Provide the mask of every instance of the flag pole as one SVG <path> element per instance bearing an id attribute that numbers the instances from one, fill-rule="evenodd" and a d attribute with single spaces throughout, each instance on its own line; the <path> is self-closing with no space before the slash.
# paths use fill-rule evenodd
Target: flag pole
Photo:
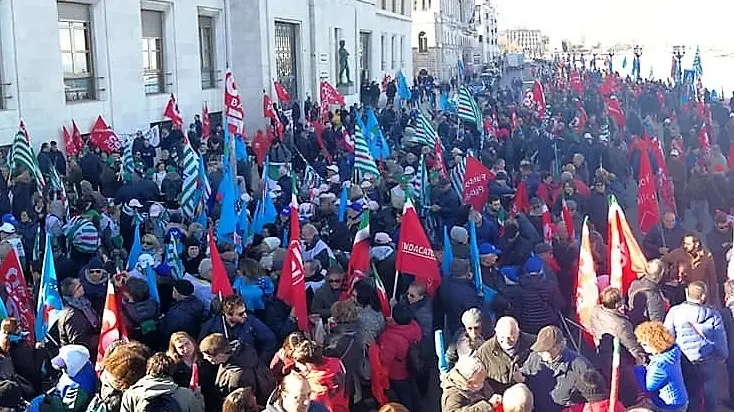
<path id="1" fill-rule="evenodd" d="M 396 300 L 397 292 L 398 280 L 399 276 L 399 272 L 396 268 L 394 282 L 393 296 L 393 299 Z"/>
<path id="2" fill-rule="evenodd" d="M 616 407 L 619 393 L 620 361 L 620 341 L 619 337 L 615 337 L 613 341 L 614 347 L 612 358 L 612 375 L 611 379 L 609 405 L 609 411 L 614 411 Z"/>
<path id="3" fill-rule="evenodd" d="M 229 339 L 229 334 L 224 314 L 222 311 L 221 316 L 224 334 L 227 339 L 228 341 Z M 220 303 L 220 313 L 221 311 L 221 306 L 223 302 L 222 294 L 219 290 L 218 295 Z"/>

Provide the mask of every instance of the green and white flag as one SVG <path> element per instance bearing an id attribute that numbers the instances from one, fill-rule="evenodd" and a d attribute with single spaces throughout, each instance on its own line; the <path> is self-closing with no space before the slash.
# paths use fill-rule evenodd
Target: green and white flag
<path id="1" fill-rule="evenodd" d="M 420 144 L 426 145 L 432 148 L 435 146 L 436 136 L 437 138 L 437 133 L 435 129 L 423 111 L 420 111 L 418 116 L 416 128 L 416 136 Z"/>
<path id="2" fill-rule="evenodd" d="M 133 148 L 134 136 L 128 136 L 124 146 L 122 164 L 123 162 L 123 173 L 131 175 L 134 173 L 135 167 L 133 155 Z"/>
<path id="3" fill-rule="evenodd" d="M 458 100 L 457 113 L 460 119 L 475 124 L 479 130 L 482 125 L 482 114 L 476 101 L 469 90 L 462 85 L 458 94 Z"/>
<path id="4" fill-rule="evenodd" d="M 198 203 L 199 194 L 197 194 L 199 178 L 199 160 L 190 143 L 186 137 L 184 144 L 183 182 L 180 203 L 183 213 L 188 218 L 193 220 L 196 216 L 196 211 Z"/>
<path id="5" fill-rule="evenodd" d="M 379 179 L 380 174 L 374 159 L 371 154 L 369 148 L 365 139 L 363 131 L 357 123 L 355 126 L 355 164 L 354 162 L 355 171 L 359 174 L 359 178 L 362 179 L 368 174 Z"/>
<path id="6" fill-rule="evenodd" d="M 11 172 L 15 172 L 19 166 L 24 167 L 29 172 L 36 182 L 40 190 L 46 185 L 45 180 L 40 170 L 37 160 L 26 133 L 19 131 L 16 135 L 12 147 L 11 168 Z"/>

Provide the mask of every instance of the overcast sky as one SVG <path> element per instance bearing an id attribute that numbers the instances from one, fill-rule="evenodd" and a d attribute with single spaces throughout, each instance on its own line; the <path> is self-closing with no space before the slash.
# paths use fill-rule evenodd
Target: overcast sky
<path id="1" fill-rule="evenodd" d="M 587 45 L 592 45 L 598 41 L 608 44 L 617 42 L 642 44 L 652 46 L 663 47 L 681 43 L 690 44 L 699 44 L 703 47 L 721 47 L 731 50 L 734 46 L 727 38 L 727 22 L 734 18 L 734 3 L 730 0 L 698 0 L 694 1 L 674 0 L 620 0 L 602 1 L 580 0 L 494 0 L 498 13 L 498 25 L 503 29 L 520 27 L 541 29 L 551 37 L 552 47 L 565 38 L 578 42 L 584 35 Z"/>

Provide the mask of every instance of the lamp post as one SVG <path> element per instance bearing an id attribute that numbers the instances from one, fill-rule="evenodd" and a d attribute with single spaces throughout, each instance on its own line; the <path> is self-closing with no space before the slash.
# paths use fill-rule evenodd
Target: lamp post
<path id="1" fill-rule="evenodd" d="M 608 66 L 609 74 L 613 73 L 613 58 L 615 54 L 615 53 L 614 49 L 610 48 L 607 53 L 608 57 L 609 57 Z"/>
<path id="2" fill-rule="evenodd" d="M 597 54 L 595 51 L 593 54 L 592 52 L 592 60 L 590 66 L 590 67 L 592 70 L 596 70 L 596 66 Z"/>
<path id="3" fill-rule="evenodd" d="M 634 54 L 636 58 L 637 70 L 637 80 L 641 79 L 641 70 L 640 57 L 642 54 L 643 50 L 641 46 L 637 45 L 635 45 L 633 51 Z"/>
<path id="4" fill-rule="evenodd" d="M 681 79 L 680 78 L 682 74 L 682 70 L 681 61 L 686 52 L 686 48 L 685 45 L 673 45 L 673 54 L 677 61 L 677 67 L 675 75 L 675 79 L 676 83 L 680 83 Z"/>

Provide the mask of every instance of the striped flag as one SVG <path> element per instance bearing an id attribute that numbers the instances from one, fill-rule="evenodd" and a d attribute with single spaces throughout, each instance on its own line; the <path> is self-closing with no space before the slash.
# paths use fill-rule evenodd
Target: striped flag
<path id="1" fill-rule="evenodd" d="M 436 131 L 423 111 L 420 111 L 418 115 L 416 131 L 416 136 L 420 144 L 427 145 L 430 147 L 433 147 L 438 136 Z"/>
<path id="2" fill-rule="evenodd" d="M 306 163 L 303 181 L 302 182 L 302 188 L 306 190 L 310 190 L 317 187 L 321 185 L 325 181 L 321 177 L 316 171 L 310 164 Z"/>
<path id="3" fill-rule="evenodd" d="M 701 61 L 700 48 L 701 47 L 697 46 L 693 62 L 693 69 L 695 73 L 696 78 L 701 78 L 703 74 L 703 70 Z"/>
<path id="4" fill-rule="evenodd" d="M 20 130 L 16 135 L 12 145 L 11 168 L 11 172 L 15 172 L 18 166 L 24 167 L 36 181 L 39 189 L 45 188 L 46 183 L 42 174 L 33 150 L 30 144 L 30 140 L 26 133 Z M 24 128 L 23 124 L 20 126 Z"/>
<path id="5" fill-rule="evenodd" d="M 481 118 L 482 118 L 481 112 L 476 101 L 470 92 L 466 87 L 462 86 L 459 91 L 458 96 L 458 100 L 457 113 L 460 119 L 473 123 L 479 128 L 482 126 Z"/>
<path id="6" fill-rule="evenodd" d="M 184 154 L 183 177 L 183 184 L 180 202 L 182 210 L 185 216 L 192 219 L 196 216 L 197 203 L 199 195 L 198 191 L 199 187 L 199 170 L 200 164 L 197 156 L 188 139 L 184 137 Z"/>
<path id="7" fill-rule="evenodd" d="M 123 157 L 122 161 L 123 165 L 123 173 L 126 174 L 133 175 L 135 167 L 134 163 L 133 152 L 133 145 L 134 139 L 132 136 L 128 136 L 127 140 L 125 143 L 123 151 Z"/>
<path id="8" fill-rule="evenodd" d="M 460 199 L 463 199 L 463 194 L 464 178 L 466 167 L 466 157 L 463 157 L 460 162 L 455 165 L 451 172 L 450 180 Z"/>
<path id="9" fill-rule="evenodd" d="M 211 196 L 212 190 L 208 178 L 205 165 L 202 157 L 197 155 L 199 164 L 198 171 L 199 177 L 197 185 L 197 190 L 201 192 L 199 192 L 199 201 L 197 207 L 198 208 L 197 213 L 202 213 L 205 209 Z"/>
<path id="10" fill-rule="evenodd" d="M 374 176 L 375 178 L 379 178 L 380 174 L 374 159 L 371 154 L 369 148 L 365 139 L 363 131 L 358 122 L 355 126 L 355 161 L 354 166 L 356 171 L 360 174 L 360 178 L 364 178 L 367 174 Z"/>

